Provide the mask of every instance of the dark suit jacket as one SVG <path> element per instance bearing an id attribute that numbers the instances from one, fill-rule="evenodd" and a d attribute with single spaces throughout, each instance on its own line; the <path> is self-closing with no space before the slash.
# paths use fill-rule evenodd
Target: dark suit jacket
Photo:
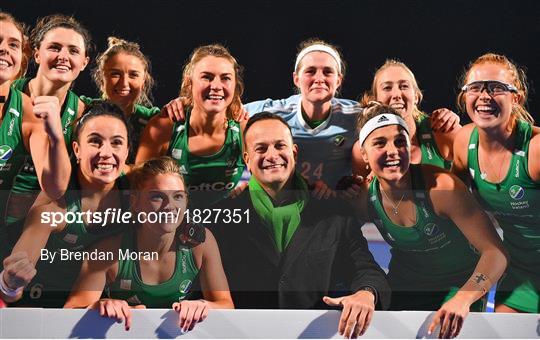
<path id="1" fill-rule="evenodd" d="M 367 243 L 361 232 L 361 224 L 345 208 L 346 204 L 336 201 L 311 199 L 301 214 L 301 222 L 286 249 L 280 254 L 277 249 L 269 228 L 265 226 L 253 208 L 247 188 L 238 198 L 225 201 L 220 208 L 249 210 L 249 224 L 244 213 L 242 223 L 220 224 L 211 228 L 218 242 L 225 271 L 236 308 L 330 309 L 322 301 L 322 297 L 329 294 L 333 297 L 353 293 L 366 285 L 376 289 L 378 296 L 378 309 L 385 309 L 389 306 L 390 291 L 385 274 L 375 262 L 367 247 Z"/>

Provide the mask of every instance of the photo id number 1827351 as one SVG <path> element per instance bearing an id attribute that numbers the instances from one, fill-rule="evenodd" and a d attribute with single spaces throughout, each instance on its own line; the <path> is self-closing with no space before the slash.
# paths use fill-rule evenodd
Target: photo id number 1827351
<path id="1" fill-rule="evenodd" d="M 231 223 L 235 223 L 235 224 L 244 222 L 249 224 L 250 220 L 250 213 L 248 209 L 245 210 L 241 209 L 221 209 L 215 208 L 211 209 L 187 209 L 185 212 L 186 223 L 193 223 L 211 224 L 224 223 L 226 224 Z"/>

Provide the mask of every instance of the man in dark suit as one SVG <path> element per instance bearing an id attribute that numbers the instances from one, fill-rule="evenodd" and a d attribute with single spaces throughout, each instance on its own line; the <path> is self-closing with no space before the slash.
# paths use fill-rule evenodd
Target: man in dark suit
<path id="1" fill-rule="evenodd" d="M 385 310 L 389 304 L 389 287 L 384 273 L 375 262 L 361 233 L 359 223 L 347 209 L 348 205 L 336 200 L 322 200 L 310 199 L 307 184 L 295 171 L 297 152 L 289 127 L 283 119 L 271 113 L 264 112 L 251 116 L 244 130 L 245 151 L 244 159 L 252 175 L 248 188 L 236 198 L 227 200 L 222 209 L 240 209 L 242 220 L 236 223 L 218 224 L 212 230 L 218 242 L 234 303 L 237 308 L 325 309 L 329 306 L 343 308 L 338 331 L 348 337 L 362 335 L 369 325 L 375 306 Z M 332 294 L 343 295 L 338 297 L 328 297 Z"/>

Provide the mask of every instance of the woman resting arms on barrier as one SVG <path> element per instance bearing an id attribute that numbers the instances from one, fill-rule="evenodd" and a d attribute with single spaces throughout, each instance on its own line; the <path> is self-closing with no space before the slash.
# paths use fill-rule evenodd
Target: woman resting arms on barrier
<path id="1" fill-rule="evenodd" d="M 360 192 L 359 211 L 373 221 L 385 239 L 392 246 L 388 277 L 392 291 L 391 310 L 438 310 L 428 330 L 431 334 L 439 323 L 441 324 L 440 337 L 456 337 L 470 309 L 481 311 L 481 299 L 501 276 L 507 264 L 503 246 L 488 217 L 479 207 L 463 183 L 455 176 L 441 168 L 430 165 L 415 165 L 410 162 L 410 142 L 407 124 L 395 110 L 388 106 L 376 105 L 368 108 L 359 122 L 361 151 L 365 162 L 370 165 L 374 175 L 373 182 L 364 184 L 364 191 Z M 472 248 L 469 242 L 479 251 L 480 258 Z"/>
<path id="2" fill-rule="evenodd" d="M 458 98 L 458 105 L 467 112 L 473 123 L 465 126 L 456 138 L 454 146 L 456 156 L 453 171 L 469 183 L 484 208 L 493 213 L 504 233 L 504 245 L 510 256 L 510 263 L 506 274 L 498 286 L 495 299 L 497 312 L 520 312 L 539 313 L 540 285 L 540 214 L 539 210 L 540 196 L 540 163 L 537 158 L 540 153 L 540 128 L 533 126 L 534 121 L 525 108 L 527 96 L 526 74 L 505 56 L 490 53 L 477 58 L 469 67 L 462 80 L 462 88 Z"/>
<path id="3" fill-rule="evenodd" d="M 132 213 L 156 214 L 161 219 L 154 223 L 146 222 L 134 225 L 123 233 L 100 241 L 95 248 L 100 253 L 110 252 L 116 254 L 109 260 L 84 261 L 80 275 L 66 304 L 65 308 L 87 307 L 99 310 L 101 315 L 124 321 L 126 330 L 131 327 L 131 315 L 130 308 L 172 308 L 179 313 L 179 326 L 184 332 L 193 329 L 196 323 L 205 320 L 209 308 L 234 308 L 223 269 L 217 243 L 212 233 L 204 228 L 188 224 L 183 219 L 187 203 L 187 196 L 179 165 L 172 158 L 164 157 L 144 162 L 135 167 L 130 174 L 130 181 L 132 185 Z M 199 275 L 204 300 L 184 300 L 191 285 Z M 120 251 L 138 251 L 130 259 L 120 258 Z M 100 299 L 105 286 L 108 286 L 109 298 Z M 164 213 L 176 216 L 179 220 L 167 220 Z"/>

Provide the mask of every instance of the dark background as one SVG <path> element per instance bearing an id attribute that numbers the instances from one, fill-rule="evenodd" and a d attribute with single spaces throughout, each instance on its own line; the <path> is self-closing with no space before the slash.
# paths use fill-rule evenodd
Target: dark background
<path id="1" fill-rule="evenodd" d="M 504 54 L 526 68 L 531 90 L 528 107 L 537 120 L 540 104 L 534 90 L 540 83 L 540 1 L 515 1 L 509 0 L 469 1 L 324 1 L 318 0 L 293 2 L 261 1 L 242 2 L 226 1 L 70 1 L 2 0 L 1 8 L 11 13 L 18 19 L 31 25 L 41 16 L 54 13 L 72 14 L 82 22 L 91 32 L 98 51 L 105 49 L 107 36 L 114 35 L 140 43 L 143 52 L 150 57 L 157 84 L 153 92 L 155 105 L 161 106 L 178 93 L 182 66 L 194 48 L 204 44 L 218 42 L 226 45 L 245 68 L 244 76 L 246 85 L 244 102 L 267 98 L 286 98 L 293 92 L 292 74 L 298 42 L 311 37 L 318 37 L 335 44 L 340 48 L 348 65 L 341 97 L 355 99 L 370 86 L 374 70 L 388 58 L 397 58 L 406 63 L 414 72 L 425 96 L 421 107 L 427 111 L 443 106 L 455 109 L 455 100 L 458 77 L 469 62 L 482 54 L 490 51 Z M 75 83 L 76 94 L 96 96 L 96 91 L 87 68 Z"/>

